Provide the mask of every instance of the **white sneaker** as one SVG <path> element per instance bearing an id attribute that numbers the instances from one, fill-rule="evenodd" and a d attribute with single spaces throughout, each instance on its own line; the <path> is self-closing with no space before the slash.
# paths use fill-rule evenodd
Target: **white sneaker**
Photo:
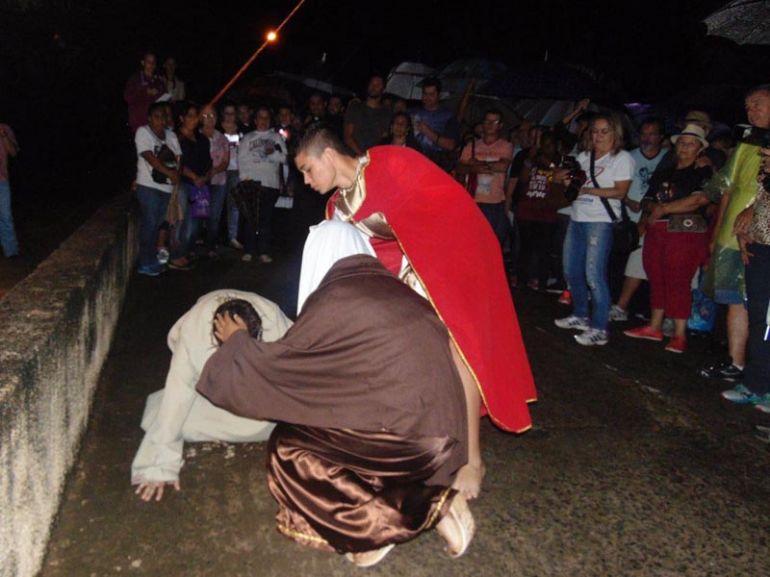
<path id="1" fill-rule="evenodd" d="M 258 258 L 259 262 L 265 264 L 269 264 L 273 262 L 273 260 L 271 256 L 267 254 L 260 254 Z"/>
<path id="2" fill-rule="evenodd" d="M 244 249 L 243 245 L 236 239 L 234 238 L 229 241 L 230 246 L 238 250 L 242 250 Z"/>
<path id="3" fill-rule="evenodd" d="M 590 328 L 588 318 L 581 318 L 571 314 L 570 316 L 555 320 L 554 323 L 557 327 L 565 329 L 571 329 L 585 331 Z"/>
<path id="4" fill-rule="evenodd" d="M 251 262 L 252 260 L 252 255 L 249 253 L 245 253 L 241 258 L 242 261 L 245 262 Z"/>
<path id="5" fill-rule="evenodd" d="M 602 346 L 607 344 L 609 340 L 607 331 L 590 328 L 577 335 L 574 336 L 575 340 L 580 344 L 584 346 Z"/>
<path id="6" fill-rule="evenodd" d="M 609 314 L 609 320 L 615 322 L 624 322 L 628 320 L 628 312 L 617 305 L 612 305 Z"/>

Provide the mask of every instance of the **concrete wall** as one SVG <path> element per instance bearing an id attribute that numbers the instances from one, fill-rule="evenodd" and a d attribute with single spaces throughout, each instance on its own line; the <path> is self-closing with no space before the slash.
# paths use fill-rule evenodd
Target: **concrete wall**
<path id="1" fill-rule="evenodd" d="M 57 511 L 62 488 L 85 428 L 99 372 L 108 352 L 137 250 L 137 218 L 128 197 L 122 197 L 103 207 L 28 277 L 10 291 L 0 303 L 0 577 L 32 577 L 41 567 L 51 524 Z"/>

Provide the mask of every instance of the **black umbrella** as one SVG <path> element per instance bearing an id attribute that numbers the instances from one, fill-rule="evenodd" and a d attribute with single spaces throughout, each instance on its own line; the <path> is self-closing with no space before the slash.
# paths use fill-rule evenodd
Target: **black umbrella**
<path id="1" fill-rule="evenodd" d="M 707 17 L 704 21 L 708 28 L 709 35 L 725 37 L 739 44 L 762 45 L 770 44 L 770 1 L 764 0 L 734 0 L 719 10 Z"/>
<path id="2" fill-rule="evenodd" d="M 583 98 L 602 99 L 604 95 L 604 91 L 599 84 L 581 72 L 566 66 L 547 63 L 517 65 L 496 76 L 478 91 L 485 95 L 506 98 L 520 98 L 570 100 L 578 100 Z"/>

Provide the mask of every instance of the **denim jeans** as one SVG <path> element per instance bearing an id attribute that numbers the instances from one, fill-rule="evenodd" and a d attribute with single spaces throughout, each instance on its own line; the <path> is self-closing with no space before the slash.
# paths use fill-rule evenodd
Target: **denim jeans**
<path id="1" fill-rule="evenodd" d="M 192 217 L 192 212 L 189 200 L 194 190 L 193 184 L 183 183 L 179 189 L 179 201 L 184 213 L 184 217 L 182 222 L 178 223 L 176 235 L 177 245 L 171 256 L 174 260 L 189 255 L 192 240 L 198 233 L 202 219 Z"/>
<path id="2" fill-rule="evenodd" d="M 578 317 L 591 319 L 591 327 L 595 329 L 606 330 L 608 325 L 610 304 L 610 293 L 608 279 L 608 264 L 612 242 L 612 224 L 604 222 L 578 222 L 570 220 L 567 230 L 563 252 L 564 274 L 572 295 L 573 307 L 573 314 Z M 588 293 L 590 289 L 592 309 L 589 315 Z"/>
<path id="3" fill-rule="evenodd" d="M 237 239 L 239 226 L 239 210 L 231 194 L 239 182 L 238 170 L 227 170 L 226 193 L 226 208 L 228 232 L 228 241 Z"/>
<path id="4" fill-rule="evenodd" d="M 508 238 L 510 224 L 505 213 L 505 202 L 498 203 L 477 203 L 477 205 L 489 223 L 498 239 L 502 250 Z"/>
<path id="5" fill-rule="evenodd" d="M 160 190 L 142 185 L 138 185 L 136 189 L 137 198 L 140 205 L 141 219 L 139 235 L 139 266 L 157 264 L 157 244 L 160 225 L 164 221 L 169 201 L 171 195 Z"/>
<path id="6" fill-rule="evenodd" d="M 210 196 L 210 206 L 209 217 L 207 221 L 207 246 L 210 251 L 216 249 L 216 243 L 218 236 L 221 217 L 225 200 L 226 189 L 226 185 L 217 185 L 209 184 Z"/>
<path id="7" fill-rule="evenodd" d="M 0 181 L 0 242 L 3 252 L 6 257 L 14 256 L 18 254 L 18 244 L 15 232 L 11 208 L 11 189 L 8 181 Z"/>

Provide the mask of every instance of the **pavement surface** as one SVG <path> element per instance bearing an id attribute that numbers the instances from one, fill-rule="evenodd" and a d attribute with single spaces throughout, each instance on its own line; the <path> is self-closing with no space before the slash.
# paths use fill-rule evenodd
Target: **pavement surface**
<path id="1" fill-rule="evenodd" d="M 220 288 L 251 290 L 275 301 L 289 314 L 294 315 L 299 258 L 296 250 L 279 254 L 272 265 L 242 263 L 232 250 L 216 261 L 201 261 L 194 272 L 170 272 L 156 279 L 134 276 L 109 358 L 103 370 L 87 433 L 66 487 L 41 577 L 162 576 L 343 576 L 347 575 L 560 577 L 569 576 L 736 576 L 761 577 L 770 575 L 770 446 L 756 437 L 756 425 L 770 425 L 770 416 L 721 401 L 718 394 L 726 385 L 698 377 L 696 368 L 714 356 L 714 349 L 706 339 L 694 339 L 685 356 L 663 352 L 663 345 L 629 340 L 619 332 L 633 322 L 615 326 L 609 346 L 587 350 L 574 342 L 570 332 L 557 329 L 551 320 L 568 312 L 553 296 L 520 289 L 513 292 L 541 399 L 531 407 L 535 428 L 519 436 L 504 433 L 482 422 L 482 440 L 488 473 L 481 497 L 471 505 L 479 530 L 465 557 L 453 561 L 444 554 L 441 539 L 433 531 L 394 549 L 382 563 L 368 570 L 357 569 L 340 556 L 303 548 L 278 534 L 272 522 L 276 507 L 265 486 L 264 445 L 187 444 L 181 492 L 167 494 L 161 502 L 143 503 L 129 484 L 130 464 L 142 436 L 139 424 L 146 395 L 162 386 L 171 356 L 164 341 L 169 327 L 205 292 Z"/>

